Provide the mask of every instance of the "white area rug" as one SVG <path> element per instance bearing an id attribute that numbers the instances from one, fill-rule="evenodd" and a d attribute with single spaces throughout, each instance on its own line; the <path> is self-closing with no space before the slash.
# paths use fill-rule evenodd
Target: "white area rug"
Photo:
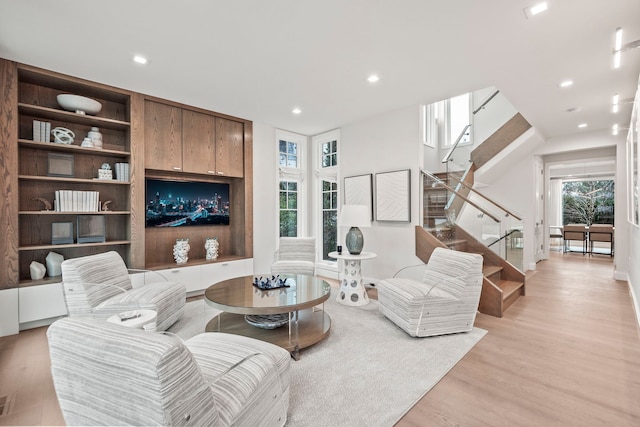
<path id="1" fill-rule="evenodd" d="M 374 300 L 364 307 L 347 307 L 337 303 L 332 296 L 325 304 L 325 309 L 332 319 L 331 331 L 326 339 L 315 345 L 301 351 L 299 361 L 292 361 L 291 396 L 287 426 L 392 426 L 428 391 L 487 333 L 478 327 L 469 333 L 427 338 L 411 338 L 378 312 L 378 302 Z M 169 330 L 184 339 L 204 330 L 204 325 L 217 313 L 202 301 L 187 302 L 185 316 Z"/>

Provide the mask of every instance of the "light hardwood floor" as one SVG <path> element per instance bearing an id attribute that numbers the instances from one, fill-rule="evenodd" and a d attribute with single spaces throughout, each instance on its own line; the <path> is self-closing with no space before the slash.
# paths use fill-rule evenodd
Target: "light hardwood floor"
<path id="1" fill-rule="evenodd" d="M 610 257 L 555 253 L 548 260 L 539 263 L 536 272 L 527 276 L 527 295 L 509 308 L 502 319 L 479 314 L 475 325 L 489 332 L 453 369 L 401 419 L 397 426 L 635 426 L 640 425 L 640 340 L 626 282 L 613 281 L 613 263 Z M 38 328 L 0 339 L 0 396 L 10 395 L 13 405 L 8 415 L 0 416 L 0 425 L 63 425 L 50 377 L 45 328 Z"/>

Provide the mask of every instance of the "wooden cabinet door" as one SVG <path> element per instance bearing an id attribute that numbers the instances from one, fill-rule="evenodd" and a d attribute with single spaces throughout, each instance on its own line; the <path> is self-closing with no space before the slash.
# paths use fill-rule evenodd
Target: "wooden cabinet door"
<path id="1" fill-rule="evenodd" d="M 216 169 L 218 175 L 234 177 L 243 177 L 244 173 L 244 143 L 244 127 L 243 123 L 221 118 L 216 118 Z"/>
<path id="2" fill-rule="evenodd" d="M 182 147 L 183 171 L 188 172 L 206 174 L 216 174 L 215 143 L 215 117 L 210 115 L 188 110 L 183 110 L 182 120 L 183 122 Z"/>
<path id="3" fill-rule="evenodd" d="M 182 109 L 168 105 L 152 101 L 146 100 L 144 112 L 145 167 L 149 169 L 176 171 L 182 171 Z"/>

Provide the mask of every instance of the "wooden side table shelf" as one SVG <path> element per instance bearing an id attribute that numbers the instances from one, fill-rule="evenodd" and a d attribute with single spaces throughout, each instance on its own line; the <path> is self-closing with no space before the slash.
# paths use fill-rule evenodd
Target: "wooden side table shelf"
<path id="1" fill-rule="evenodd" d="M 361 269 L 361 260 L 377 258 L 377 254 L 370 252 L 362 252 L 356 255 L 345 253 L 340 254 L 334 251 L 328 254 L 329 257 L 343 260 L 344 267 L 340 272 L 340 288 L 336 301 L 344 305 L 353 306 L 361 306 L 369 303 L 369 299 L 364 286 Z"/>

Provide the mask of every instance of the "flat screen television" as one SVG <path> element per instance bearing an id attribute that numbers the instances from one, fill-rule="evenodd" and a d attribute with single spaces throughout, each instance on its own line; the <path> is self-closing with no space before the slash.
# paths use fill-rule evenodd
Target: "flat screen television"
<path id="1" fill-rule="evenodd" d="M 146 178 L 146 227 L 171 227 L 217 225 L 229 225 L 230 220 L 229 211 L 230 200 L 229 195 L 229 184 L 225 183 L 173 180 Z"/>

